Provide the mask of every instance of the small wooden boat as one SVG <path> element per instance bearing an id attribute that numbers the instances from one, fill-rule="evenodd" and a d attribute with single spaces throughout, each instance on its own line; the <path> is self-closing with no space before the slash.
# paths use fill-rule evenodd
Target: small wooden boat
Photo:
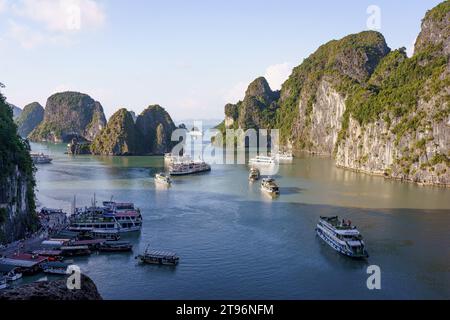
<path id="1" fill-rule="evenodd" d="M 120 241 L 106 241 L 99 247 L 99 251 L 104 252 L 127 252 L 132 251 L 132 245 L 130 242 Z"/>
<path id="2" fill-rule="evenodd" d="M 154 264 L 161 265 L 176 266 L 179 262 L 179 258 L 176 253 L 171 252 L 167 251 L 155 250 L 150 250 L 148 246 L 147 248 L 144 253 L 144 254 L 136 256 L 135 259 L 141 260 L 139 261 L 146 264 Z"/>

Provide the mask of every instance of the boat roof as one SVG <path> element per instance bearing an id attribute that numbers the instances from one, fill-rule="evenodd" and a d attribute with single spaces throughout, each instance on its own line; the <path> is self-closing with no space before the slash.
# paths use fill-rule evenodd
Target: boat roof
<path id="1" fill-rule="evenodd" d="M 113 216 L 118 217 L 138 217 L 139 215 L 139 213 L 135 211 L 127 211 L 123 212 L 117 213 Z"/>
<path id="2" fill-rule="evenodd" d="M 93 240 L 81 240 L 72 242 L 71 245 L 76 246 L 80 246 L 91 245 L 100 244 L 105 242 L 105 240 L 99 239 L 95 239 Z"/>
<path id="3" fill-rule="evenodd" d="M 173 252 L 161 250 L 148 250 L 144 253 L 147 255 L 153 256 L 156 257 L 177 257 L 177 254 Z"/>
<path id="4" fill-rule="evenodd" d="M 12 256 L 0 259 L 0 264 L 13 265 L 11 266 L 30 268 L 43 262 L 47 261 L 47 258 L 45 257 L 38 256 L 34 259 L 30 258 L 34 255 L 28 254 L 19 254 L 21 255 Z"/>
<path id="5" fill-rule="evenodd" d="M 89 249 L 88 246 L 84 245 L 80 246 L 73 246 L 65 247 L 61 247 L 61 250 L 65 251 L 78 250 L 87 250 Z"/>
<path id="6" fill-rule="evenodd" d="M 43 265 L 47 267 L 60 268 L 66 268 L 70 265 L 69 264 L 61 262 L 48 262 Z"/>
<path id="7" fill-rule="evenodd" d="M 62 254 L 62 251 L 60 250 L 35 250 L 37 251 L 33 251 L 33 254 L 44 256 L 58 256 Z"/>

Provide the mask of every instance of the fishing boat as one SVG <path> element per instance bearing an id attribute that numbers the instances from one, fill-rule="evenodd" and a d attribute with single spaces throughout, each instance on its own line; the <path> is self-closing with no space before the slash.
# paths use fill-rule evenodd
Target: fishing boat
<path id="1" fill-rule="evenodd" d="M 276 159 L 275 157 L 267 156 L 260 156 L 262 155 L 258 156 L 249 160 L 249 163 L 255 165 L 273 165 L 276 163 Z"/>
<path id="2" fill-rule="evenodd" d="M 50 262 L 43 264 L 42 267 L 43 272 L 48 274 L 65 275 L 67 274 L 67 270 L 69 266 L 70 265 L 65 263 L 59 262 Z"/>
<path id="3" fill-rule="evenodd" d="M 8 288 L 7 281 L 5 277 L 0 276 L 0 290 L 2 290 Z"/>
<path id="4" fill-rule="evenodd" d="M 130 242 L 120 241 L 107 241 L 100 245 L 99 250 L 99 251 L 104 252 L 127 252 L 132 251 L 132 245 Z"/>
<path id="5" fill-rule="evenodd" d="M 260 178 L 260 173 L 259 169 L 255 168 L 252 167 L 250 170 L 249 177 L 249 181 L 253 182 L 259 180 Z"/>
<path id="6" fill-rule="evenodd" d="M 137 259 L 141 262 L 147 264 L 154 264 L 161 265 L 176 266 L 179 262 L 179 258 L 176 253 L 171 252 L 167 251 L 155 250 L 150 250 L 148 246 L 144 253 L 144 254 L 136 256 L 135 259 Z"/>
<path id="7" fill-rule="evenodd" d="M 172 181 L 169 175 L 168 175 L 164 173 L 159 173 L 155 175 L 155 182 L 166 185 L 171 185 Z"/>
<path id="8" fill-rule="evenodd" d="M 362 236 L 355 226 L 352 225 L 351 221 L 341 220 L 336 216 L 332 217 L 320 217 L 319 222 L 316 228 L 316 232 L 319 237 L 336 251 L 346 256 L 353 258 L 368 258 L 368 254 L 365 248 L 365 244 Z"/>
<path id="9" fill-rule="evenodd" d="M 42 153 L 38 154 L 39 153 L 31 153 L 30 155 L 34 164 L 50 164 L 53 160 L 51 157 Z"/>
<path id="10" fill-rule="evenodd" d="M 261 185 L 261 189 L 266 192 L 273 195 L 279 195 L 280 191 L 279 190 L 279 186 L 278 186 L 273 178 L 264 178 L 262 181 Z"/>
<path id="11" fill-rule="evenodd" d="M 170 175 L 175 176 L 187 175 L 199 173 L 203 172 L 207 172 L 211 171 L 211 166 L 205 162 L 200 160 L 196 161 L 189 160 L 187 161 L 181 161 L 173 162 L 170 167 L 169 169 L 170 173 Z"/>

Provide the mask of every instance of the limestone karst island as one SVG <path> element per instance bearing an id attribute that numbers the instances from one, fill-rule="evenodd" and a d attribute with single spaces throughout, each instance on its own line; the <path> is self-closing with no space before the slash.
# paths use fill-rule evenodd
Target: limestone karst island
<path id="1" fill-rule="evenodd" d="M 44 300 L 174 300 L 178 303 L 149 306 L 179 316 L 212 317 L 215 308 L 180 302 L 226 300 L 243 301 L 221 311 L 231 317 L 241 314 L 275 316 L 289 306 L 263 302 L 289 300 L 450 300 L 449 223 L 450 219 L 450 1 L 381 1 L 368 7 L 360 1 L 270 1 L 264 5 L 255 1 L 202 3 L 197 1 L 161 3 L 140 0 L 132 3 L 91 0 L 40 0 L 0 1 L 0 45 L 2 53 L 0 85 L 0 302 Z"/>

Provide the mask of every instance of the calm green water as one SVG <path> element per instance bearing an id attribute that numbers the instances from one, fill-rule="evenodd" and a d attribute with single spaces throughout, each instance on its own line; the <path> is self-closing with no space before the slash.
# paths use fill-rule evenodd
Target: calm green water
<path id="1" fill-rule="evenodd" d="M 404 299 L 450 298 L 450 189 L 423 187 L 386 180 L 335 168 L 331 159 L 305 157 L 296 159 L 292 165 L 282 165 L 276 177 L 281 187 L 281 197 L 275 200 L 261 194 L 258 183 L 252 185 L 247 182 L 248 168 L 243 165 L 214 165 L 211 173 L 187 177 L 176 178 L 170 189 L 156 187 L 151 176 L 164 169 L 163 157 L 101 157 L 85 156 L 71 157 L 63 154 L 64 145 L 32 145 L 34 150 L 49 153 L 55 158 L 52 165 L 40 166 L 37 173 L 38 187 L 38 198 L 42 205 L 69 209 L 75 194 L 79 206 L 88 205 L 95 192 L 98 201 L 111 199 L 135 202 L 144 215 L 144 226 L 141 233 L 127 238 L 135 244 L 134 253 L 127 255 L 96 255 L 75 261 L 96 283 L 103 297 L 109 299 L 361 299 L 397 298 Z M 314 230 L 319 215 L 338 215 L 352 220 L 364 235 L 370 256 L 367 262 L 355 261 L 339 255 L 316 238 Z M 181 256 L 181 264 L 176 268 L 138 265 L 133 256 L 144 249 L 148 243 L 157 248 L 176 251 Z M 382 291 L 369 291 L 366 286 L 368 265 L 379 265 L 382 272 Z"/>

